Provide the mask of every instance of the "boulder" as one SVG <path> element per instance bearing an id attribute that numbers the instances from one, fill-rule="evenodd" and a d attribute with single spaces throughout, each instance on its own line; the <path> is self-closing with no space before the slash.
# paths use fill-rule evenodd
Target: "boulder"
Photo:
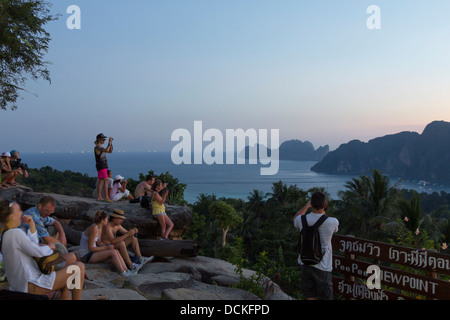
<path id="1" fill-rule="evenodd" d="M 171 256 L 164 259 L 155 259 L 142 267 L 137 274 L 129 278 L 122 277 L 109 261 L 96 264 L 85 264 L 87 278 L 85 284 L 82 296 L 82 300 L 135 300 L 152 299 L 197 300 L 255 300 L 260 298 L 252 293 L 234 287 L 241 280 L 235 272 L 236 265 L 220 260 L 197 255 L 198 248 L 195 243 L 189 240 L 154 240 L 159 234 L 158 222 L 151 216 L 151 212 L 137 204 L 132 204 L 127 201 L 122 201 L 111 203 L 101 202 L 94 199 L 53 194 L 49 194 L 54 197 L 57 203 L 54 216 L 62 222 L 65 229 L 70 251 L 76 250 L 81 233 L 86 227 L 90 225 L 97 210 L 103 210 L 109 214 L 116 208 L 125 211 L 127 219 L 123 221 L 125 228 L 137 226 L 139 230 L 139 240 L 142 244 L 144 257 L 153 254 L 161 254 L 161 248 L 165 246 Z M 25 209 L 36 205 L 41 197 L 48 194 L 33 192 L 30 188 L 20 186 L 0 191 L 0 198 L 16 201 Z M 186 206 L 166 205 L 167 213 L 175 225 L 173 235 L 180 237 L 187 229 L 191 221 L 191 210 Z M 278 285 L 265 278 L 261 284 L 265 291 L 265 299 L 289 300 L 293 299 L 280 290 Z M 255 271 L 244 269 L 243 276 L 248 278 L 255 274 Z M 9 287 L 6 282 L 0 282 L 0 289 Z"/>
<path id="2" fill-rule="evenodd" d="M 65 225 L 68 241 L 74 245 L 78 245 L 81 234 L 80 232 L 86 229 L 93 221 L 95 215 L 98 210 L 103 210 L 108 214 L 113 212 L 114 209 L 124 210 L 126 218 L 123 223 L 124 228 L 128 229 L 133 227 L 137 227 L 139 231 L 139 239 L 156 239 L 161 236 L 159 223 L 152 215 L 151 209 L 141 207 L 139 203 L 131 203 L 127 200 L 123 200 L 111 203 L 99 201 L 92 198 L 88 198 L 55 194 L 34 192 L 28 187 L 18 186 L 3 190 L 0 190 L 0 198 L 16 201 L 21 204 L 23 211 L 36 205 L 43 196 L 49 195 L 55 198 L 56 202 L 55 212 L 52 216 L 56 218 Z M 188 230 L 192 217 L 192 213 L 187 205 L 174 205 L 166 204 L 166 212 L 174 224 L 174 227 L 170 236 L 174 239 L 181 239 L 181 236 Z"/>
<path id="3" fill-rule="evenodd" d="M 85 281 L 85 288 L 82 296 L 82 300 L 139 300 L 143 299 L 154 300 L 164 299 L 169 300 L 261 300 L 257 296 L 250 292 L 231 286 L 239 283 L 239 278 L 234 271 L 235 266 L 225 261 L 201 256 L 190 258 L 178 258 L 166 259 L 165 262 L 152 261 L 143 266 L 136 275 L 128 278 L 121 277 L 110 263 L 86 264 L 86 273 L 89 279 Z M 291 300 L 292 298 L 282 292 L 278 285 L 267 279 L 263 285 L 266 300 Z M 244 269 L 244 276 L 249 277 L 256 272 Z M 228 282 L 222 286 L 222 281 Z"/>

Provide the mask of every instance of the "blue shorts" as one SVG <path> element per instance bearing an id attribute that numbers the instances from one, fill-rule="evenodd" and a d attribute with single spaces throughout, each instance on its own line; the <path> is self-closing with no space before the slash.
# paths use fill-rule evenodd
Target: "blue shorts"
<path id="1" fill-rule="evenodd" d="M 88 263 L 91 258 L 93 254 L 93 252 L 90 252 L 88 253 L 82 257 L 80 258 L 80 262 L 87 263 Z"/>

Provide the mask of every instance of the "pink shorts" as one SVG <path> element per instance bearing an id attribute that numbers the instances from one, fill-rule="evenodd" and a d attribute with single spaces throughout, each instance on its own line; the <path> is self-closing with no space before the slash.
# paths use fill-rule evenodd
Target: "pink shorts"
<path id="1" fill-rule="evenodd" d="M 108 177 L 107 173 L 107 169 L 102 169 L 98 171 L 98 179 L 107 179 Z"/>

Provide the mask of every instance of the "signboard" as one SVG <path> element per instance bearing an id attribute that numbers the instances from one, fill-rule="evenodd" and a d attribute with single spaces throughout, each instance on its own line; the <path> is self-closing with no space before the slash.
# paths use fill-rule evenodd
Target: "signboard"
<path id="1" fill-rule="evenodd" d="M 353 299 L 383 300 L 412 299 L 399 293 L 401 291 L 406 291 L 433 299 L 450 300 L 450 281 L 437 278 L 437 273 L 450 275 L 450 255 L 442 254 L 425 250 L 420 250 L 406 247 L 340 235 L 334 235 L 332 240 L 333 250 L 337 253 L 333 257 L 333 269 L 335 273 L 343 274 L 346 278 L 333 277 L 334 291 L 345 297 Z M 384 290 L 379 286 L 375 288 L 368 286 L 369 277 L 375 277 L 366 270 L 372 266 L 376 266 L 378 283 L 390 288 L 394 288 L 395 292 Z M 414 270 L 400 270 L 396 269 L 388 264 L 396 266 L 406 266 Z M 368 261 L 356 260 L 354 256 L 365 257 Z M 421 273 L 407 272 L 420 269 Z M 357 277 L 362 281 L 353 281 Z"/>
<path id="2" fill-rule="evenodd" d="M 345 297 L 349 299 L 364 300 L 412 300 L 412 298 L 385 290 L 381 289 L 369 289 L 364 283 L 360 283 L 333 276 L 333 284 L 334 292 Z"/>
<path id="3" fill-rule="evenodd" d="M 353 254 L 357 256 L 364 256 L 388 262 L 412 267 L 430 271 L 435 271 L 439 273 L 450 275 L 450 255 L 442 254 L 430 251 L 416 249 L 395 245 L 361 239 L 348 236 L 334 235 L 332 239 L 333 250 L 346 254 Z"/>

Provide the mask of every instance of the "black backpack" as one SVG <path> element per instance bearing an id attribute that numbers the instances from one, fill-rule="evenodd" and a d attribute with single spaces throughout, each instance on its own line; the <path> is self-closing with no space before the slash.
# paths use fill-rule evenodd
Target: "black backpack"
<path id="1" fill-rule="evenodd" d="M 149 209 L 151 208 L 151 197 L 146 195 L 140 198 L 140 203 L 141 207 Z"/>
<path id="2" fill-rule="evenodd" d="M 322 260 L 323 256 L 322 247 L 320 238 L 320 234 L 318 229 L 321 224 L 328 218 L 324 213 L 313 226 L 308 226 L 306 219 L 306 215 L 302 215 L 301 219 L 302 225 L 302 229 L 300 233 L 298 245 L 301 260 L 303 264 L 308 265 L 313 265 L 317 264 Z"/>

